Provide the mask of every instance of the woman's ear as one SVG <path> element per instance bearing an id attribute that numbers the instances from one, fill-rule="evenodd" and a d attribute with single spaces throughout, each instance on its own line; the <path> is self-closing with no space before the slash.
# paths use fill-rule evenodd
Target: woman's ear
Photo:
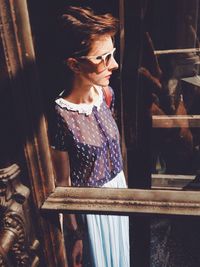
<path id="1" fill-rule="evenodd" d="M 75 58 L 68 58 L 66 62 L 68 67 L 74 72 L 76 73 L 80 72 L 80 68 L 79 63 Z"/>

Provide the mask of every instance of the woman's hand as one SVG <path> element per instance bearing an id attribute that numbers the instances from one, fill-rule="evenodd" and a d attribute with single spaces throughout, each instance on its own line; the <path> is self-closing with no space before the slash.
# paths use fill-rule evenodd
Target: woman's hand
<path id="1" fill-rule="evenodd" d="M 73 246 L 72 251 L 72 255 L 71 253 L 72 259 L 72 267 L 82 267 L 82 262 L 83 246 L 83 241 L 81 240 L 76 240 Z"/>

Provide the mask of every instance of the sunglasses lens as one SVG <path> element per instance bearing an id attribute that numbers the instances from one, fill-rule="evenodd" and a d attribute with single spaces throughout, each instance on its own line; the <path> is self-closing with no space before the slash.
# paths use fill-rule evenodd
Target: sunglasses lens
<path id="1" fill-rule="evenodd" d="M 114 51 L 108 54 L 105 58 L 105 66 L 109 66 L 112 56 L 114 58 L 115 53 L 115 49 Z"/>
<path id="2" fill-rule="evenodd" d="M 105 57 L 105 65 L 108 66 L 110 62 L 111 58 L 111 56 L 113 55 L 109 54 Z"/>

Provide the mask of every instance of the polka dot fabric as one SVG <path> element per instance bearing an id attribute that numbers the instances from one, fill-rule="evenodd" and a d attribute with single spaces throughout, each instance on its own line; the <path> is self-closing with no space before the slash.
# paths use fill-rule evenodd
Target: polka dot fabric
<path id="1" fill-rule="evenodd" d="M 66 100 L 61 97 L 56 100 L 56 126 L 57 132 L 55 136 L 54 145 L 55 149 L 64 151 L 68 151 L 70 162 L 70 175 L 73 186 L 86 187 L 100 187 L 114 178 L 122 169 L 122 163 L 119 139 L 119 134 L 117 126 L 112 116 L 112 112 L 108 107 L 105 101 L 102 91 L 100 87 L 96 87 L 99 97 L 97 101 L 93 104 L 74 104 Z M 111 104 L 111 109 L 113 109 L 113 100 Z"/>

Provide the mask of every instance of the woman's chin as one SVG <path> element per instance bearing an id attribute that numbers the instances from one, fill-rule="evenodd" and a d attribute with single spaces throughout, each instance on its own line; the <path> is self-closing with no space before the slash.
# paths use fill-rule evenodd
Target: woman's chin
<path id="1" fill-rule="evenodd" d="M 109 85 L 110 82 L 109 79 L 105 79 L 107 80 L 104 80 L 98 83 L 97 85 L 102 86 L 104 87 Z"/>

